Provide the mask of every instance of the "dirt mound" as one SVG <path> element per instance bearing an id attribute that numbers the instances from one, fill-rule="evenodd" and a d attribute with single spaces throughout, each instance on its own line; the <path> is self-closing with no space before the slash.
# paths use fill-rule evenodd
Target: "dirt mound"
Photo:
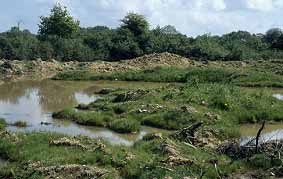
<path id="1" fill-rule="evenodd" d="M 121 72 L 131 70 L 135 70 L 150 69 L 158 67 L 164 67 L 175 66 L 179 67 L 198 66 L 200 65 L 200 63 L 177 55 L 168 53 L 159 53 L 161 54 L 153 53 L 155 54 L 146 55 L 133 59 L 119 61 L 117 62 L 107 62 L 103 61 L 89 62 L 79 62 L 75 61 L 65 62 L 59 62 L 55 60 L 44 61 L 40 59 L 31 61 L 21 61 L 15 60 L 11 61 L 5 60 L 0 60 L 0 73 L 3 79 L 19 79 L 25 77 L 40 79 L 45 78 L 51 77 L 55 74 L 62 71 L 79 70 L 88 70 L 98 72 Z"/>
<path id="2" fill-rule="evenodd" d="M 156 53 L 148 55 L 144 55 L 144 56 L 129 60 L 121 61 L 122 64 L 125 64 L 134 67 L 142 69 L 146 69 L 151 68 L 162 66 L 177 66 L 184 67 L 192 65 L 194 62 L 189 59 L 182 57 L 181 56 L 169 53 L 165 52 L 167 53 L 159 53 L 161 54 Z"/>
<path id="3" fill-rule="evenodd" d="M 132 59 L 119 61 L 120 62 L 97 62 L 89 64 L 89 68 L 92 70 L 99 72 L 109 72 L 133 70 L 150 69 L 158 67 L 167 67 L 172 66 L 183 67 L 194 66 L 198 65 L 198 63 L 187 58 L 181 57 L 181 56 L 169 53 L 165 52 L 167 53 L 157 53 L 146 55 Z"/>
<path id="4" fill-rule="evenodd" d="M 96 62 L 87 64 L 90 66 L 88 66 L 89 70 L 97 72 L 107 72 L 124 71 L 133 70 L 137 70 L 139 69 L 125 64 L 123 64 L 120 62 L 106 62 L 102 61 L 104 62 Z"/>
<path id="5" fill-rule="evenodd" d="M 38 59 L 39 60 L 27 61 L 22 61 L 14 60 L 10 61 L 6 60 L 0 60 L 0 75 L 2 79 L 20 79 L 26 77 L 28 77 L 32 79 L 42 79 L 47 78 L 52 76 L 60 71 L 67 70 L 74 70 L 80 68 L 78 67 L 83 65 L 78 62 L 59 62 L 55 60 L 45 61 Z"/>

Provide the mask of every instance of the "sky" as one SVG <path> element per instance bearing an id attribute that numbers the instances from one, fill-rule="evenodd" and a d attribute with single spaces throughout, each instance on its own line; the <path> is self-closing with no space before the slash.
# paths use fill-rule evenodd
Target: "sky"
<path id="1" fill-rule="evenodd" d="M 0 9 L 0 32 L 11 29 L 9 27 L 16 26 L 19 21 L 22 29 L 28 29 L 34 33 L 37 33 L 39 20 L 40 15 L 48 15 L 53 5 L 58 2 L 67 7 L 72 16 L 81 21 L 81 26 L 86 27 L 90 27 L 98 25 L 108 26 L 114 28 L 120 25 L 120 20 L 129 12 L 139 13 L 145 15 L 153 28 L 158 25 L 163 26 L 170 24 L 175 26 L 177 30 L 189 36 L 195 36 L 210 33 L 214 35 L 218 35 L 235 31 L 242 30 L 249 31 L 253 33 L 263 33 L 271 28 L 278 27 L 283 28 L 283 0 L 1 0 Z"/>

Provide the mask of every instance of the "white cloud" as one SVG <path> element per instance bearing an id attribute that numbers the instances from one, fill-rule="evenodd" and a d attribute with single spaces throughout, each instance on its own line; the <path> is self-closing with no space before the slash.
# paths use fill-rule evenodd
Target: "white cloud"
<path id="1" fill-rule="evenodd" d="M 263 11 L 267 11 L 272 10 L 273 6 L 273 2 L 274 4 L 273 0 L 247 0 L 247 7 L 251 9 Z"/>
<path id="2" fill-rule="evenodd" d="M 16 24 L 17 20 L 22 19 L 25 27 L 36 33 L 40 15 L 47 15 L 50 9 L 54 3 L 59 2 L 65 5 L 69 8 L 72 15 L 80 20 L 82 26 L 106 25 L 112 27 L 116 27 L 120 24 L 119 19 L 123 18 L 127 12 L 135 12 L 144 14 L 153 26 L 159 25 L 163 26 L 169 24 L 173 25 L 182 32 L 193 36 L 205 33 L 220 34 L 238 30 L 247 30 L 253 32 L 264 32 L 268 29 L 275 26 L 283 27 L 283 22 L 281 18 L 283 14 L 283 0 L 207 0 L 10 0 L 1 3 L 0 10 L 0 31 L 7 30 L 11 26 Z"/>

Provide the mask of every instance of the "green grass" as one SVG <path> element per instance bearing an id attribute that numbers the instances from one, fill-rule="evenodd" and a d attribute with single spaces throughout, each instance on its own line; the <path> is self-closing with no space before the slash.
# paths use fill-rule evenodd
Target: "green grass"
<path id="1" fill-rule="evenodd" d="M 193 160 L 193 164 L 188 166 L 186 165 L 172 166 L 168 164 L 164 164 L 160 161 L 166 160 L 168 156 L 160 148 L 163 140 L 140 141 L 132 147 L 116 146 L 112 146 L 107 143 L 102 141 L 106 148 L 91 150 L 96 148 L 98 141 L 94 139 L 79 137 L 75 139 L 91 149 L 85 150 L 80 148 L 68 146 L 54 146 L 49 144 L 49 141 L 58 139 L 65 136 L 56 134 L 46 133 L 29 133 L 27 134 L 17 134 L 21 145 L 17 145 L 6 139 L 0 140 L 0 150 L 5 152 L 6 158 L 11 161 L 6 167 L 0 170 L 0 178 L 20 178 L 45 177 L 40 173 L 36 172 L 35 168 L 27 166 L 31 163 L 40 162 L 42 166 L 48 166 L 74 164 L 92 166 L 96 166 L 108 171 L 106 178 L 123 178 L 127 179 L 136 178 L 140 179 L 153 178 L 163 178 L 167 176 L 171 176 L 175 178 L 182 178 L 186 176 L 198 177 L 203 170 L 204 174 L 203 178 L 216 178 L 217 174 L 212 163 L 209 161 L 213 159 L 217 160 L 219 169 L 225 176 L 243 169 L 245 162 L 241 161 L 232 162 L 228 157 L 224 156 L 218 155 L 212 150 L 208 150 L 200 148 L 196 150 L 181 143 L 173 140 L 173 142 L 182 157 Z"/>
<path id="2" fill-rule="evenodd" d="M 65 109 L 65 110 L 58 112 L 53 113 L 53 117 L 59 119 L 68 119 L 73 121 L 79 124 L 87 125 L 91 126 L 95 126 L 106 127 L 110 121 L 111 122 L 113 120 L 111 115 L 105 114 L 106 113 L 92 112 L 88 112 L 82 111 L 84 112 L 78 111 L 78 112 L 73 109 Z"/>
<path id="3" fill-rule="evenodd" d="M 67 109 L 52 115 L 57 118 L 69 120 L 85 125 L 104 126 L 120 133 L 130 133 L 140 131 L 140 124 L 166 129 L 176 130 L 188 126 L 196 122 L 202 121 L 204 129 L 213 130 L 218 140 L 231 140 L 239 137 L 239 124 L 248 122 L 273 121 L 283 121 L 282 107 L 283 102 L 272 97 L 272 92 L 268 89 L 250 89 L 238 87 L 230 83 L 189 83 L 181 86 L 172 86 L 151 90 L 137 99 L 118 103 L 112 101 L 118 95 L 130 91 L 121 89 L 113 91 L 109 94 L 105 95 L 103 99 L 85 106 L 85 111 L 77 111 L 73 109 Z M 215 170 L 214 165 L 211 161 L 216 161 L 222 177 L 233 176 L 234 173 L 244 172 L 261 169 L 265 172 L 272 166 L 276 166 L 276 161 L 269 158 L 265 159 L 260 155 L 256 155 L 247 160 L 243 159 L 232 159 L 224 155 L 218 154 L 214 149 L 206 147 L 194 149 L 180 141 L 170 138 L 181 156 L 193 161 L 193 165 L 186 165 L 172 166 L 162 163 L 168 156 L 161 147 L 168 134 L 163 134 L 164 139 L 140 140 L 131 147 L 119 146 L 113 146 L 103 141 L 106 146 L 105 151 L 98 150 L 84 150 L 78 147 L 56 146 L 49 145 L 49 141 L 63 137 L 62 135 L 43 133 L 30 133 L 28 134 L 18 134 L 19 142 L 15 143 L 6 139 L 0 140 L 0 157 L 11 161 L 6 169 L 0 170 L 0 178 L 12 175 L 11 170 L 19 178 L 29 178 L 33 175 L 41 177 L 41 173 L 34 173 L 33 169 L 26 170 L 26 161 L 40 161 L 44 166 L 70 164 L 75 164 L 97 166 L 109 170 L 112 178 L 117 176 L 128 179 L 135 178 L 162 178 L 169 176 L 176 178 L 182 178 L 186 176 L 197 177 L 203 172 L 203 178 L 220 178 Z M 97 140 L 80 137 L 76 137 L 81 143 L 95 149 Z M 144 108 L 148 112 L 137 112 Z M 188 105 L 188 109 L 183 107 Z"/>
<path id="4" fill-rule="evenodd" d="M 87 71 L 75 71 L 63 72 L 56 75 L 53 79 L 58 80 L 115 80 L 117 79 L 123 81 L 135 81 L 158 82 L 196 82 L 194 81 L 203 82 L 229 82 L 234 73 L 220 68 L 187 68 L 189 69 L 170 67 L 171 68 L 160 67 L 154 69 L 146 70 L 142 70 L 121 72 L 111 73 L 112 74 L 106 73 L 94 73 Z"/>
<path id="5" fill-rule="evenodd" d="M 221 136 L 225 139 L 239 135 L 238 126 L 243 123 L 255 123 L 263 121 L 274 122 L 283 121 L 283 115 L 282 108 L 283 102 L 272 97 L 272 93 L 267 89 L 259 89 L 251 90 L 235 86 L 229 83 L 194 83 L 181 86 L 174 86 L 152 90 L 136 99 L 118 103 L 112 101 L 121 94 L 126 94 L 129 90 L 117 90 L 109 94 L 104 96 L 104 99 L 90 104 L 84 107 L 87 110 L 81 111 L 76 111 L 72 109 L 67 109 L 57 113 L 54 113 L 54 117 L 64 119 L 70 120 L 83 125 L 87 125 L 107 127 L 119 133 L 127 133 L 136 132 L 141 125 L 171 130 L 177 130 L 191 125 L 196 122 L 202 122 L 210 128 L 221 131 Z M 188 106 L 197 111 L 183 111 L 184 106 Z M 138 112 L 144 110 L 146 112 Z"/>
<path id="6" fill-rule="evenodd" d="M 114 100 L 122 94 L 133 94 L 137 91 L 126 89 L 119 89 L 113 90 L 108 94 L 103 95 L 103 99 L 94 102 L 88 105 L 78 106 L 84 110 L 67 109 L 54 113 L 53 117 L 65 120 L 70 120 L 82 125 L 105 127 L 120 133 L 132 133 L 140 131 L 141 125 L 170 130 L 176 130 L 187 127 L 196 122 L 203 122 L 203 131 L 208 130 L 214 132 L 208 139 L 215 139 L 222 141 L 235 139 L 239 137 L 239 125 L 243 123 L 256 123 L 264 120 L 270 122 L 283 121 L 283 102 L 272 97 L 273 91 L 268 88 L 255 88 L 251 89 L 243 87 L 283 87 L 283 77 L 274 73 L 270 70 L 265 71 L 252 68 L 228 68 L 203 66 L 205 67 L 177 68 L 159 68 L 144 70 L 110 73 L 95 73 L 87 71 L 72 71 L 59 73 L 53 79 L 62 80 L 113 80 L 136 81 L 167 82 L 177 82 L 182 84 L 170 85 L 156 89 L 151 89 L 137 97 L 127 96 L 121 100 Z M 252 156 L 251 158 L 238 160 L 217 153 L 215 149 L 207 147 L 192 148 L 182 142 L 171 138 L 177 151 L 183 157 L 193 161 L 192 165 L 171 166 L 161 162 L 169 157 L 167 153 L 163 151 L 162 147 L 164 140 L 168 139 L 168 134 L 164 133 L 162 139 L 140 140 L 131 147 L 119 146 L 113 146 L 102 140 L 106 147 L 104 151 L 98 150 L 84 150 L 78 147 L 56 146 L 49 145 L 49 141 L 63 137 L 62 135 L 45 133 L 30 133 L 28 134 L 15 134 L 20 138 L 17 143 L 6 139 L 0 140 L 0 157 L 10 161 L 9 166 L 0 171 L 0 177 L 13 176 L 9 178 L 27 178 L 38 177 L 42 176 L 31 169 L 26 170 L 28 161 L 40 161 L 44 166 L 70 164 L 88 165 L 101 167 L 110 171 L 110 178 L 120 177 L 128 179 L 137 178 L 164 178 L 170 176 L 174 178 L 182 178 L 186 176 L 199 178 L 202 172 L 204 178 L 233 177 L 235 173 L 257 170 L 262 170 L 264 174 L 272 167 L 277 166 L 277 161 L 260 154 Z M 76 137 L 81 143 L 93 149 L 97 148 L 97 140 L 81 137 Z M 220 174 L 216 172 L 215 167 L 212 161 L 217 161 Z"/>
<path id="7" fill-rule="evenodd" d="M 191 83 L 229 83 L 234 84 L 238 86 L 255 87 L 283 87 L 283 78 L 281 75 L 277 75 L 271 72 L 261 72 L 254 69 L 249 69 L 243 70 L 235 68 L 208 67 L 192 67 L 188 68 L 166 67 L 158 67 L 158 68 L 146 70 L 141 70 L 121 72 L 107 73 L 96 73 L 88 71 L 71 71 L 58 73 L 53 79 L 58 80 L 109 80 L 132 81 L 159 82 L 168 82 Z"/>
<path id="8" fill-rule="evenodd" d="M 140 127 L 141 127 L 139 122 L 133 119 L 117 119 L 119 120 L 114 120 L 114 121 L 110 123 L 109 128 L 113 130 L 114 131 L 121 133 L 131 133 L 138 132 L 140 131 Z"/>
<path id="9" fill-rule="evenodd" d="M 198 120 L 202 120 L 201 119 L 196 117 L 189 113 L 183 113 L 175 111 L 167 111 L 169 112 L 164 112 L 151 115 L 149 115 L 143 118 L 142 124 L 148 126 L 165 129 L 171 130 L 175 130 L 188 126 L 192 124 Z"/>
<path id="10" fill-rule="evenodd" d="M 1 119 L 0 117 L 0 131 L 4 129 L 6 127 L 6 123 L 5 119 Z"/>
<path id="11" fill-rule="evenodd" d="M 116 117 L 114 117 L 115 113 L 119 112 L 120 113 L 122 111 L 118 111 L 115 107 L 115 111 L 111 113 L 109 112 L 100 112 L 76 111 L 72 109 L 66 109 L 62 111 L 54 113 L 53 112 L 53 117 L 59 119 L 63 119 L 70 120 L 82 125 L 93 126 L 103 127 L 107 127 L 112 130 L 119 133 L 131 133 L 138 132 L 140 129 L 140 122 L 137 121 L 133 119 L 120 119 Z"/>

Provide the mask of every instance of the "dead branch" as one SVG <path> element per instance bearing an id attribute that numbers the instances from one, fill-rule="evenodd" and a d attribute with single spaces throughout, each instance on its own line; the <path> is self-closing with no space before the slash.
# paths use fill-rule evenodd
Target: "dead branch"
<path id="1" fill-rule="evenodd" d="M 265 120 L 262 125 L 257 134 L 256 139 L 256 153 L 258 153 L 259 137 L 260 138 L 261 133 L 265 126 Z"/>

